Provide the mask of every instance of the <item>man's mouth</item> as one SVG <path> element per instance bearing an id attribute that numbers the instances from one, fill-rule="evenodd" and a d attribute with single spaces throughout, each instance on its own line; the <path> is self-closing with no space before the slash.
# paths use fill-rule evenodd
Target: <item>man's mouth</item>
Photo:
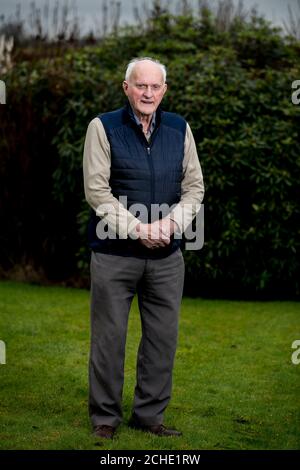
<path id="1" fill-rule="evenodd" d="M 155 102 L 149 101 L 147 101 L 141 100 L 142 103 L 145 104 L 153 105 L 154 103 Z"/>

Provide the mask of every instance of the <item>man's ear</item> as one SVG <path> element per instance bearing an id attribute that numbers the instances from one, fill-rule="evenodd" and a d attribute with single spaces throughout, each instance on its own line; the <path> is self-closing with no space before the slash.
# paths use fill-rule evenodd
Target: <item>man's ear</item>
<path id="1" fill-rule="evenodd" d="M 125 80 L 124 80 L 122 85 L 123 87 L 124 92 L 127 96 L 128 86 L 128 82 Z"/>
<path id="2" fill-rule="evenodd" d="M 164 96 L 167 91 L 168 87 L 167 83 L 166 82 L 164 85 L 164 90 L 163 94 Z"/>

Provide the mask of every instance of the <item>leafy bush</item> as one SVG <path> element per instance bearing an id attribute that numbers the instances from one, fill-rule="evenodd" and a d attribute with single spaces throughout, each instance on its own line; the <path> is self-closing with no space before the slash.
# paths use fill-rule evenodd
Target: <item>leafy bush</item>
<path id="1" fill-rule="evenodd" d="M 205 179 L 205 246 L 200 252 L 185 252 L 187 272 L 186 293 L 194 295 L 248 297 L 262 296 L 293 297 L 299 295 L 299 260 L 296 255 L 299 250 L 299 206 L 297 195 L 300 165 L 299 148 L 299 108 L 291 103 L 291 82 L 300 77 L 299 43 L 290 43 L 261 19 L 253 18 L 250 23 L 234 21 L 228 31 L 220 31 L 210 14 L 197 18 L 190 15 L 177 17 L 165 13 L 152 19 L 142 31 L 127 29 L 117 36 L 109 36 L 99 45 L 66 52 L 63 58 L 17 63 L 5 78 L 8 92 L 7 105 L 1 107 L 1 164 L 0 173 L 2 192 L 0 215 L 2 229 L 0 258 L 2 269 L 10 269 L 13 264 L 27 263 L 44 268 L 46 278 L 65 280 L 76 275 L 88 284 L 88 256 L 86 227 L 89 208 L 84 200 L 82 177 L 82 153 L 86 129 L 90 120 L 98 114 L 121 106 L 125 102 L 121 86 L 126 64 L 133 56 L 148 55 L 156 57 L 167 64 L 169 89 L 163 107 L 186 117 L 193 130 Z"/>

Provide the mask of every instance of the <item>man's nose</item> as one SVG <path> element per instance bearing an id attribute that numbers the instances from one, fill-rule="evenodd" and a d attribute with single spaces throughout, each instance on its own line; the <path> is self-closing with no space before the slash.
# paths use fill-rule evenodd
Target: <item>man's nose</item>
<path id="1" fill-rule="evenodd" d="M 146 87 L 148 88 L 144 91 L 144 95 L 147 99 L 148 98 L 152 97 L 153 93 L 152 88 L 149 84 L 149 86 Z"/>

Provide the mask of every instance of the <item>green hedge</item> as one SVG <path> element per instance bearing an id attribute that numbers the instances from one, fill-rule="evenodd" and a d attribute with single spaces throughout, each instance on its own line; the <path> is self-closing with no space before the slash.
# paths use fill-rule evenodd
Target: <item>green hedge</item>
<path id="1" fill-rule="evenodd" d="M 109 37 L 100 44 L 68 52 L 61 58 L 18 63 L 5 78 L 7 87 L 7 104 L 1 107 L 1 157 L 0 180 L 2 193 L 0 210 L 1 232 L 0 262 L 4 271 L 16 264 L 31 265 L 37 270 L 42 269 L 46 278 L 59 280 L 78 277 L 88 282 L 88 253 L 86 235 L 88 207 L 84 199 L 82 177 L 82 156 L 85 133 L 89 121 L 99 113 L 117 108 L 125 102 L 121 87 L 126 63 L 136 55 L 148 55 L 156 57 L 167 64 L 169 90 L 164 101 L 164 107 L 185 117 L 193 129 L 205 180 L 205 243 L 201 252 L 186 252 L 186 293 L 193 295 L 241 297 L 294 297 L 299 295 L 299 198 L 297 192 L 300 174 L 299 127 L 300 108 L 291 103 L 291 82 L 300 78 L 299 43 L 284 38 L 264 21 L 254 17 L 250 23 L 234 21 L 228 32 L 220 32 L 210 14 L 199 19 L 191 17 L 174 17 L 166 13 L 152 20 L 144 31 L 128 30 L 116 37 Z"/>

